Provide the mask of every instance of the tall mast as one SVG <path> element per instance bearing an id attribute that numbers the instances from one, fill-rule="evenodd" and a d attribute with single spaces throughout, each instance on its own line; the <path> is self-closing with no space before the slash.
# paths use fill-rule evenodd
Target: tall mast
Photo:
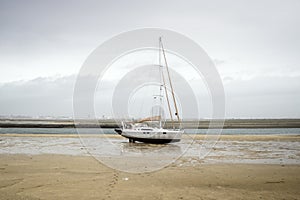
<path id="1" fill-rule="evenodd" d="M 176 113 L 175 114 L 177 117 L 178 122 L 180 123 L 180 118 L 178 113 L 178 109 L 177 106 L 174 92 L 171 80 L 168 66 L 166 57 L 165 52 L 161 38 L 160 36 L 160 45 L 161 45 L 164 58 L 164 59 L 166 66 L 168 76 L 169 82 L 171 89 L 171 91 L 173 99 L 175 109 Z"/>
<path id="2" fill-rule="evenodd" d="M 159 89 L 160 89 L 159 99 L 160 103 L 159 108 L 159 117 L 160 115 L 159 124 L 159 128 L 162 128 L 162 83 L 163 85 L 162 80 L 161 74 L 162 74 L 161 70 L 162 72 L 161 67 L 161 59 L 160 50 L 160 46 L 159 48 L 159 69 L 160 81 L 160 85 Z"/>
<path id="3" fill-rule="evenodd" d="M 162 67 L 161 62 L 161 58 L 160 54 L 161 48 L 161 46 L 163 50 L 161 39 L 161 36 L 159 39 L 159 64 L 161 75 L 163 81 L 163 85 L 165 90 L 166 99 L 167 99 L 168 108 L 172 124 L 173 129 L 175 128 L 174 123 L 173 117 L 172 115 L 171 108 L 169 100 L 168 93 L 166 85 L 166 83 L 163 71 L 161 68 Z"/>

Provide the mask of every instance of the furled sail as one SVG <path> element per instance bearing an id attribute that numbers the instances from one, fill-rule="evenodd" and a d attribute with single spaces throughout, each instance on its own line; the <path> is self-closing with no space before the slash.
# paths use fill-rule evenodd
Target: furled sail
<path id="1" fill-rule="evenodd" d="M 138 121 L 138 123 L 140 123 L 148 121 L 160 121 L 161 120 L 161 116 L 154 116 L 150 117 L 144 118 Z"/>

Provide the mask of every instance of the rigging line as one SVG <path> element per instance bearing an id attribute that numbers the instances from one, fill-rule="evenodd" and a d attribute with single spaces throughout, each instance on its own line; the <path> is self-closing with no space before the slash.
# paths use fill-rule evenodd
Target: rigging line
<path id="1" fill-rule="evenodd" d="M 163 68 L 161 71 L 161 75 L 163 80 L 163 84 L 165 91 L 166 98 L 167 100 L 168 108 L 172 124 L 174 130 L 174 127 L 175 129 L 173 117 L 172 115 L 171 108 L 169 100 L 168 93 L 166 85 L 165 77 L 163 72 Z M 161 58 L 160 56 L 161 40 L 161 36 L 159 39 L 159 58 Z M 162 66 L 163 65 L 159 65 L 160 69 Z"/>
<path id="2" fill-rule="evenodd" d="M 179 123 L 180 123 L 180 119 L 177 106 L 176 102 L 173 88 L 171 80 L 169 71 L 167 62 L 165 53 L 163 45 L 161 38 L 160 36 L 160 42 L 162 49 L 162 50 L 164 57 L 165 62 L 168 76 L 169 82 L 171 89 L 171 91 L 174 103 L 176 113 L 175 114 L 177 117 Z"/>

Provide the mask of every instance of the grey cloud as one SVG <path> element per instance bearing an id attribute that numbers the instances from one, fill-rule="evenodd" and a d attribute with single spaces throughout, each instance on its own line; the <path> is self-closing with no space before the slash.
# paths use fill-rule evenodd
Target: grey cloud
<path id="1" fill-rule="evenodd" d="M 266 96 L 279 95 L 277 96 L 284 95 L 300 95 L 300 76 L 292 77 L 269 76 L 265 75 L 267 76 L 261 76 L 257 77 L 247 80 L 232 80 L 229 82 L 225 84 L 225 89 L 227 94 L 229 95 L 249 97 L 250 96 Z"/>
<path id="2" fill-rule="evenodd" d="M 247 80 L 235 80 L 225 83 L 226 105 L 227 117 L 248 117 L 252 118 L 261 117 L 300 117 L 300 108 L 299 104 L 300 100 L 300 77 L 271 77 L 265 76 Z M 40 115 L 45 116 L 72 116 L 72 107 L 73 89 L 76 75 L 58 78 L 39 78 L 29 81 L 25 81 L 13 82 L 0 85 L 0 115 L 25 115 L 36 116 Z M 105 81 L 102 93 L 103 98 L 98 108 L 108 113 L 102 113 L 108 117 L 110 109 L 106 106 L 111 99 L 106 97 L 112 92 L 109 88 L 111 83 Z M 200 95 L 200 114 L 203 118 L 209 116 L 208 104 L 204 103 L 209 101 L 206 96 Z M 188 118 L 189 112 L 192 108 L 185 108 L 185 117 Z M 180 84 L 176 83 L 176 89 L 180 90 Z M 186 106 L 188 103 L 188 96 L 184 99 Z M 183 94 L 184 97 L 184 90 L 182 90 Z"/>
<path id="3" fill-rule="evenodd" d="M 47 116 L 72 116 L 72 99 L 73 87 L 75 76 L 68 76 L 70 77 L 53 78 L 37 78 L 33 80 L 27 81 L 22 81 L 7 83 L 0 85 L 0 115 L 13 115 L 40 116 L 38 115 Z"/>
<path id="4" fill-rule="evenodd" d="M 227 117 L 258 118 L 286 118 L 284 117 L 299 118 L 300 116 L 300 108 L 299 104 L 300 100 L 300 76 L 294 77 L 261 76 L 248 80 L 234 80 L 225 84 L 226 102 Z"/>

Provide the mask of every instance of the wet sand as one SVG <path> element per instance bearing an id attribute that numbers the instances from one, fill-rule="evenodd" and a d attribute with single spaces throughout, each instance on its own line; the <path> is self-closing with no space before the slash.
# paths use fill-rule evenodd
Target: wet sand
<path id="1" fill-rule="evenodd" d="M 1 154 L 0 159 L 0 199 L 300 199 L 300 193 L 299 189 L 300 181 L 300 165 L 294 165 L 234 164 L 205 164 L 193 166 L 180 167 L 174 164 L 161 170 L 150 173 L 132 174 L 116 171 L 101 164 L 91 157 L 83 156 L 49 155 L 36 155 L 34 156 Z"/>
<path id="2" fill-rule="evenodd" d="M 184 166 L 191 165 L 191 162 L 211 164 L 233 163 L 238 164 L 296 164 L 300 165 L 300 135 L 222 135 L 218 137 L 214 135 L 184 135 L 180 142 L 166 145 L 152 145 L 140 143 L 129 144 L 127 139 L 115 134 L 105 135 L 104 134 L 79 136 L 74 134 L 0 134 L 0 154 L 25 154 L 29 155 L 52 154 L 59 154 L 77 156 L 87 156 L 91 153 L 100 157 L 117 157 L 122 155 L 123 159 L 120 160 L 119 166 L 124 165 L 124 160 L 129 162 L 132 167 L 139 165 L 141 161 L 148 161 L 151 163 L 144 163 L 145 166 L 153 166 L 153 162 L 162 164 L 160 156 L 164 157 L 163 161 L 166 165 L 168 160 L 172 160 L 179 157 L 182 159 L 177 162 Z M 139 163 L 128 160 L 137 156 Z M 152 169 L 147 168 L 148 172 Z"/>
<path id="3" fill-rule="evenodd" d="M 226 140 L 239 141 L 289 141 L 300 142 L 300 135 L 206 135 L 188 134 L 184 134 L 182 138 L 185 139 L 190 139 L 190 138 L 198 140 L 202 140 L 210 137 L 215 138 L 219 140 L 226 141 Z M 80 134 L 82 135 L 74 134 L 17 134 L 19 133 L 13 134 L 15 133 L 1 134 L 0 132 L 0 138 L 3 137 L 47 137 L 68 138 L 88 137 L 105 138 L 112 138 L 123 139 L 123 137 L 119 135 L 115 134 Z"/>

